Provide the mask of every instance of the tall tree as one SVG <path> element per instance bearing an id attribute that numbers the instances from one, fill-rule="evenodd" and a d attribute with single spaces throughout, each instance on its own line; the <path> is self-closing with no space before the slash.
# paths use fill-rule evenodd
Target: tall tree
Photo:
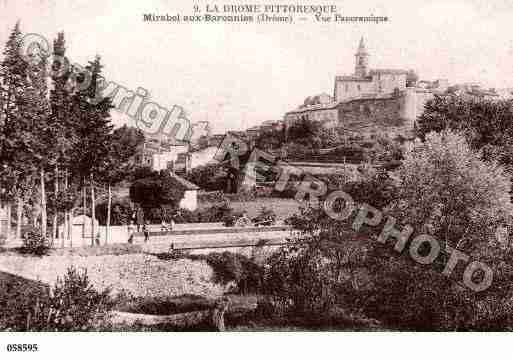
<path id="1" fill-rule="evenodd" d="M 440 132 L 449 129 L 461 132 L 466 138 L 473 150 L 482 150 L 483 159 L 493 161 L 498 160 L 502 165 L 513 166 L 513 100 L 489 100 L 453 95 L 438 95 L 426 103 L 424 111 L 416 124 L 418 135 L 423 139 L 430 131 Z"/>
<path id="2" fill-rule="evenodd" d="M 21 56 L 23 43 L 19 22 L 17 23 L 11 33 L 7 42 L 3 53 L 4 57 L 0 65 L 0 173 L 0 185 L 3 189 L 1 199 L 8 202 L 17 201 L 17 225 L 16 234 L 19 238 L 23 204 L 30 196 L 31 189 L 35 180 L 34 156 L 33 145 L 34 140 L 32 131 L 34 117 L 29 114 L 36 114 L 39 103 L 36 99 L 34 88 L 33 80 L 38 71 L 33 68 L 29 70 L 30 64 Z"/>
<path id="3" fill-rule="evenodd" d="M 434 235 L 443 243 L 455 248 L 471 251 L 481 246 L 487 246 L 494 237 L 498 226 L 510 225 L 513 206 L 510 201 L 509 194 L 511 188 L 510 177 L 501 165 L 483 161 L 478 153 L 471 150 L 464 137 L 451 131 L 445 131 L 440 134 L 432 133 L 427 135 L 425 142 L 416 142 L 413 149 L 406 152 L 404 161 L 397 171 L 397 176 L 400 181 L 399 193 L 392 207 L 392 213 L 398 220 L 411 225 L 417 230 Z"/>
<path id="4" fill-rule="evenodd" d="M 144 141 L 144 135 L 141 130 L 125 125 L 115 130 L 110 137 L 110 144 L 108 154 L 99 173 L 99 177 L 103 183 L 107 186 L 108 199 L 107 208 L 106 235 L 106 243 L 110 238 L 111 210 L 112 204 L 112 186 L 127 178 L 127 175 L 132 172 L 133 166 L 130 160 L 136 153 L 137 149 Z"/>
<path id="5" fill-rule="evenodd" d="M 41 231 L 43 236 L 47 237 L 47 196 L 45 183 L 47 179 L 46 173 L 48 167 L 52 166 L 55 162 L 54 131 L 53 127 L 49 124 L 50 110 L 48 85 L 47 58 L 42 54 L 33 54 L 28 60 L 27 74 L 25 82 L 25 90 L 20 109 L 25 123 L 28 124 L 28 131 L 24 134 L 30 142 L 26 150 L 29 160 L 37 170 L 40 184 L 41 226 Z"/>
<path id="6" fill-rule="evenodd" d="M 70 211 L 72 206 L 70 186 L 69 180 L 71 163 L 71 153 L 73 145 L 76 141 L 75 124 L 75 118 L 73 115 L 73 94 L 70 90 L 71 72 L 68 61 L 65 55 L 66 52 L 64 32 L 60 32 L 54 41 L 53 46 L 53 60 L 50 74 L 51 78 L 52 88 L 50 92 L 50 98 L 51 114 L 49 118 L 49 126 L 51 126 L 54 137 L 55 155 L 53 197 L 54 201 L 53 234 L 55 240 L 57 229 L 57 215 L 60 210 L 64 211 L 65 232 L 65 236 L 68 241 L 70 240 L 71 230 L 67 227 L 71 221 Z M 59 186 L 59 179 L 64 178 L 63 185 Z"/>
<path id="7" fill-rule="evenodd" d="M 105 168 L 105 161 L 109 154 L 110 142 L 110 135 L 113 127 L 110 122 L 110 116 L 109 112 L 112 107 L 111 99 L 107 97 L 103 97 L 98 89 L 98 85 L 101 80 L 102 65 L 99 56 L 96 56 L 95 60 L 90 62 L 86 69 L 86 71 L 78 74 L 78 82 L 82 82 L 86 81 L 91 83 L 84 89 L 78 90 L 74 96 L 74 100 L 73 115 L 77 121 L 76 126 L 77 141 L 73 145 L 72 156 L 71 156 L 74 166 L 74 171 L 82 180 L 82 189 L 86 184 L 86 178 L 89 182 L 91 193 L 92 231 L 92 245 L 94 245 L 96 238 L 96 233 L 94 209 L 95 209 L 94 191 L 96 183 L 95 176 Z"/>

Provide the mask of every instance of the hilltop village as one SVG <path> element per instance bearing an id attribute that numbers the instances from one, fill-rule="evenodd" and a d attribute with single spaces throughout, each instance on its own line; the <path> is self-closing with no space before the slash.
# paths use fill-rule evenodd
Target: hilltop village
<path id="1" fill-rule="evenodd" d="M 498 100 L 511 97 L 510 93 L 499 93 L 494 89 L 484 89 L 478 83 L 450 84 L 447 79 L 421 80 L 413 69 L 374 69 L 369 67 L 371 55 L 362 36 L 355 52 L 354 72 L 348 75 L 337 75 L 334 79 L 332 94 L 324 93 L 307 96 L 302 104 L 284 114 L 282 118 L 276 121 L 270 120 L 242 131 L 231 131 L 214 135 L 208 127 L 207 134 L 187 142 L 162 140 L 159 136 L 150 137 L 141 145 L 135 158 L 136 163 L 158 170 L 169 168 L 180 174 L 189 173 L 193 168 L 215 162 L 214 155 L 227 134 L 233 135 L 242 140 L 251 148 L 257 145 L 290 159 L 307 159 L 308 155 L 296 153 L 287 154 L 287 149 L 292 142 L 294 147 L 303 141 L 294 141 L 298 126 L 311 127 L 330 134 L 321 139 L 317 135 L 314 141 L 304 140 L 305 147 L 300 150 L 312 150 L 311 144 L 320 141 L 319 146 L 327 149 L 317 148 L 317 154 L 310 154 L 312 165 L 319 160 L 325 164 L 331 162 L 335 166 L 343 162 L 359 162 L 353 151 L 338 155 L 330 154 L 330 147 L 375 140 L 379 138 L 387 138 L 391 140 L 409 141 L 415 138 L 416 121 L 422 114 L 426 103 L 437 95 L 451 95 L 469 99 Z M 292 128 L 292 136 L 288 135 Z"/>

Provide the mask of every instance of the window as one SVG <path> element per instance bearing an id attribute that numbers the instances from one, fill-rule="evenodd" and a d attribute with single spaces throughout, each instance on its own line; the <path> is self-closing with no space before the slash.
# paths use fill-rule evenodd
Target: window
<path id="1" fill-rule="evenodd" d="M 348 84 L 345 84 L 345 91 L 348 92 L 349 88 Z"/>
<path id="2" fill-rule="evenodd" d="M 356 90 L 361 91 L 361 87 L 358 83 L 357 88 L 358 89 Z"/>

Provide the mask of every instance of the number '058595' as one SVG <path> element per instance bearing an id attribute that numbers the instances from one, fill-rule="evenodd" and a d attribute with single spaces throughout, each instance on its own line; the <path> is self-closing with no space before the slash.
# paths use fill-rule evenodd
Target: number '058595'
<path id="1" fill-rule="evenodd" d="M 7 344 L 7 351 L 10 352 L 33 352 L 38 351 L 38 345 L 36 344 Z"/>

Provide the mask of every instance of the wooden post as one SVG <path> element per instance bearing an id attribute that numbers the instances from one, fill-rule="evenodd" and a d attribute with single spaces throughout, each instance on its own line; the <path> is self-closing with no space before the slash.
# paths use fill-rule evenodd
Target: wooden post
<path id="1" fill-rule="evenodd" d="M 110 231 L 111 215 L 112 195 L 111 186 L 109 182 L 108 187 L 108 199 L 107 216 L 106 231 L 106 235 L 105 244 L 109 244 L 108 243 L 110 239 Z"/>
<path id="2" fill-rule="evenodd" d="M 82 190 L 83 198 L 83 216 L 86 216 L 86 182 L 84 177 L 83 179 L 83 186 Z M 85 221 L 83 221 L 82 230 L 82 242 L 84 242 L 85 238 Z"/>
<path id="3" fill-rule="evenodd" d="M 44 170 L 42 167 L 40 171 L 41 191 L 41 231 L 44 238 L 46 238 L 47 232 L 47 220 L 46 203 L 45 182 L 45 175 Z"/>
<path id="4" fill-rule="evenodd" d="M 18 196 L 17 201 L 17 218 L 16 237 L 17 239 L 21 238 L 21 225 L 23 217 L 23 201 L 21 196 Z"/>
<path id="5" fill-rule="evenodd" d="M 6 239 L 8 242 L 11 238 L 12 226 L 12 215 L 11 210 L 12 212 L 12 206 L 11 202 L 7 202 L 6 205 Z"/>
<path id="6" fill-rule="evenodd" d="M 57 211 L 55 207 L 54 209 L 55 212 L 53 216 L 52 229 L 52 245 L 56 240 L 58 235 L 57 220 Z M 59 190 L 59 178 L 58 180 L 59 175 L 58 166 L 56 165 L 55 169 L 54 190 L 54 197 L 57 198 Z"/>
<path id="7" fill-rule="evenodd" d="M 91 188 L 90 186 L 91 192 L 91 233 L 92 239 L 91 237 L 92 246 L 94 246 L 96 242 L 95 227 L 95 196 L 94 183 L 93 176 L 91 173 Z"/>

